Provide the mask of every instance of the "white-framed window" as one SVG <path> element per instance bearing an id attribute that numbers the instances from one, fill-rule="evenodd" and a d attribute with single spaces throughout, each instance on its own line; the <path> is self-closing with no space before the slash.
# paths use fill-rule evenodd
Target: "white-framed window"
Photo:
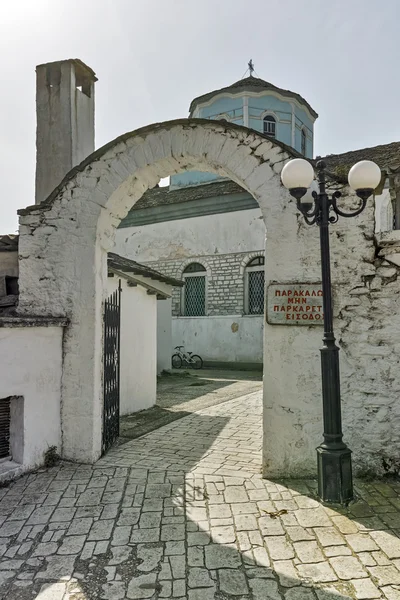
<path id="1" fill-rule="evenodd" d="M 264 270 L 265 260 L 263 256 L 259 256 L 252 259 L 247 265 L 245 269 L 245 314 L 264 314 L 264 287 L 265 277 Z"/>
<path id="2" fill-rule="evenodd" d="M 263 130 L 264 134 L 274 137 L 276 136 L 276 119 L 271 115 L 266 115 L 263 120 Z"/>
<path id="3" fill-rule="evenodd" d="M 206 316 L 206 269 L 201 263 L 193 262 L 186 267 L 183 273 L 183 279 L 185 283 L 182 292 L 182 315 L 187 316 Z"/>
<path id="4" fill-rule="evenodd" d="M 304 128 L 301 131 L 301 153 L 304 157 L 306 155 L 307 139 L 306 132 Z"/>

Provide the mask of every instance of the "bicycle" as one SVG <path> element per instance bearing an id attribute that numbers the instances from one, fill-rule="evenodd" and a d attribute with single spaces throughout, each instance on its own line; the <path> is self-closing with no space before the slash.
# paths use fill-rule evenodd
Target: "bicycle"
<path id="1" fill-rule="evenodd" d="M 172 356 L 172 368 L 181 368 L 183 363 L 184 362 L 192 366 L 193 369 L 201 369 L 203 365 L 203 361 L 201 357 L 191 352 L 186 352 L 183 350 L 184 346 L 176 346 L 174 349 L 178 351 Z"/>

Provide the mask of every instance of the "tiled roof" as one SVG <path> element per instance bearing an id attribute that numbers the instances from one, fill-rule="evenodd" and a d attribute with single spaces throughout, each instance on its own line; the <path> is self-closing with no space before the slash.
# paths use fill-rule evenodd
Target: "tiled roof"
<path id="1" fill-rule="evenodd" d="M 246 191 L 230 179 L 222 182 L 211 183 L 172 190 L 168 187 L 159 187 L 148 190 L 132 208 L 132 211 L 139 209 L 149 208 L 162 205 L 179 203 L 242 192 Z M 400 166 L 400 142 L 393 142 L 389 144 L 350 151 L 345 153 L 328 155 L 322 158 L 327 166 L 327 170 L 341 182 L 346 183 L 349 170 L 359 160 L 371 160 L 377 163 L 381 170 L 394 169 Z M 318 159 L 314 159 L 312 163 L 316 164 Z"/>
<path id="2" fill-rule="evenodd" d="M 18 251 L 18 234 L 9 234 L 5 235 L 0 235 L 0 252 L 3 251 Z"/>
<path id="3" fill-rule="evenodd" d="M 245 191 L 241 186 L 230 180 L 188 187 L 184 188 L 170 190 L 169 186 L 161 187 L 156 187 L 145 192 L 143 195 L 132 208 L 133 211 L 163 205 L 181 203 L 199 199 L 210 198 L 216 196 L 227 195 L 237 193 L 242 193 Z"/>
<path id="4" fill-rule="evenodd" d="M 323 159 L 327 166 L 327 170 L 339 177 L 346 178 L 351 167 L 357 162 L 363 160 L 371 160 L 377 163 L 381 170 L 386 171 L 391 168 L 394 169 L 400 166 L 400 142 L 393 142 L 388 144 L 351 151 L 340 154 L 326 155 Z"/>
<path id="5" fill-rule="evenodd" d="M 118 255 L 114 253 L 108 253 L 108 267 L 117 271 L 139 275 L 168 284 L 172 286 L 177 286 L 181 287 L 185 284 L 183 281 L 170 277 L 164 275 L 157 271 L 135 261 Z"/>
<path id="6" fill-rule="evenodd" d="M 289 90 L 282 89 L 262 79 L 251 76 L 236 82 L 229 86 L 208 93 L 200 96 L 192 100 L 189 110 L 190 114 L 191 114 L 198 104 L 206 102 L 219 94 L 224 93 L 239 94 L 243 92 L 260 92 L 266 90 L 274 91 L 289 98 L 298 100 L 302 104 L 306 106 L 315 119 L 319 116 L 306 100 L 298 94 Z"/>

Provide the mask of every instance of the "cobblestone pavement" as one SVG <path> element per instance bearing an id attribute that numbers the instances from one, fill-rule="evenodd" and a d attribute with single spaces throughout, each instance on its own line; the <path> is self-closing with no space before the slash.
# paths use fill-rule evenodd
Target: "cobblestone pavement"
<path id="1" fill-rule="evenodd" d="M 159 377 L 157 381 L 157 404 L 150 408 L 125 416 L 121 420 L 120 435 L 121 433 L 120 443 L 136 438 L 196 411 L 234 399 L 262 389 L 262 372 L 207 369 L 197 371 L 181 369 L 172 371 Z"/>
<path id="2" fill-rule="evenodd" d="M 259 392 L 205 409 L 113 450 L 94 466 L 64 464 L 49 470 L 26 476 L 0 492 L 0 598 L 10 600 L 69 600 L 166 598 L 197 600 L 227 599 L 278 600 L 340 600 L 346 598 L 396 600 L 400 598 L 400 483 L 357 483 L 358 500 L 347 510 L 335 510 L 321 506 L 313 497 L 316 482 L 303 480 L 278 483 L 262 480 L 260 475 L 261 401 Z M 279 516 L 270 515 L 282 510 Z"/>

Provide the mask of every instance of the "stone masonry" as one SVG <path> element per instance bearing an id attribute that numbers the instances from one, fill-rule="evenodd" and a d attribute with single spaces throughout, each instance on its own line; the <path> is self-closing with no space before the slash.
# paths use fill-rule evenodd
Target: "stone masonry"
<path id="1" fill-rule="evenodd" d="M 185 267 L 192 262 L 198 262 L 206 268 L 206 314 L 210 316 L 244 314 L 244 283 L 245 279 L 243 265 L 248 263 L 255 255 L 262 256 L 263 252 L 257 253 L 233 253 L 224 255 L 220 254 L 203 256 L 194 256 L 190 259 L 162 260 L 147 262 L 149 266 L 169 276 L 180 279 Z M 183 292 L 178 288 L 174 288 L 172 298 L 172 316 L 178 316 L 182 315 L 181 297 Z"/>
<path id="2" fill-rule="evenodd" d="M 113 450 L 94 466 L 67 463 L 23 477 L 0 492 L 0 598 L 7 600 L 112 600 L 160 599 L 192 600 L 400 600 L 400 485 L 399 480 L 356 482 L 357 500 L 346 509 L 322 506 L 315 498 L 316 480 L 269 481 L 261 478 L 261 396 L 257 392 L 213 407 L 209 407 Z"/>

